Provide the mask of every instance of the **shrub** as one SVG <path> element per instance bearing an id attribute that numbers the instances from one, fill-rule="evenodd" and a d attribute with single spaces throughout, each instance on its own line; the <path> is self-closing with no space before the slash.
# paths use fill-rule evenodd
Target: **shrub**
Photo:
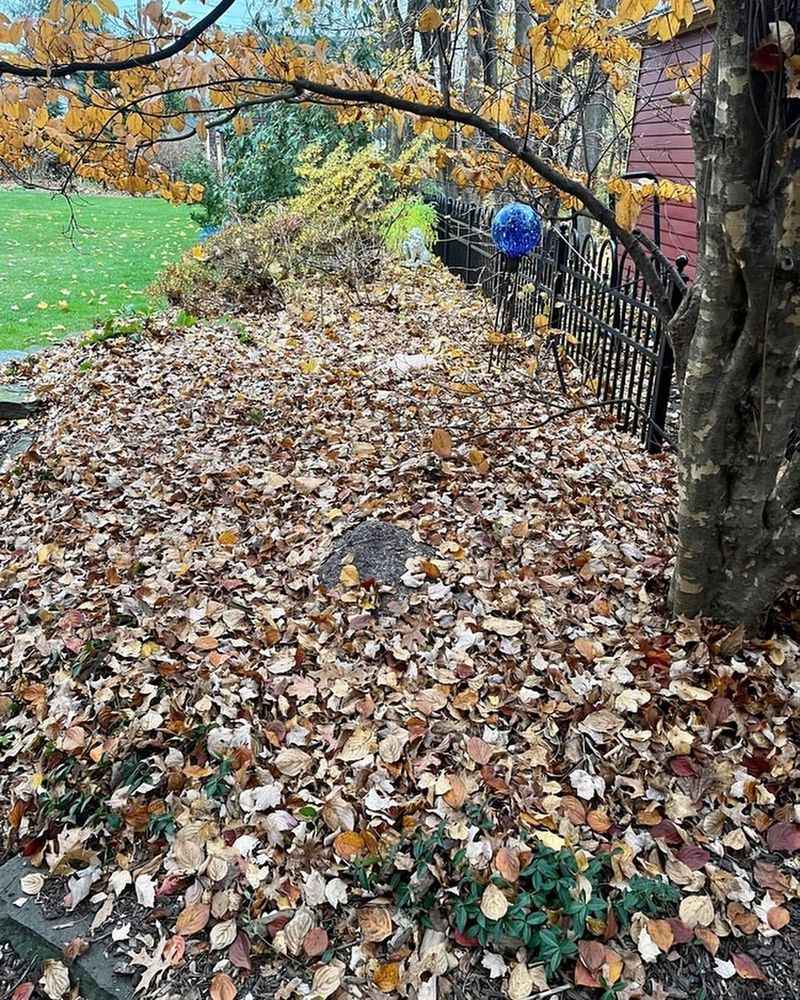
<path id="1" fill-rule="evenodd" d="M 384 228 L 384 238 L 386 246 L 393 252 L 400 252 L 411 231 L 417 229 L 421 232 L 426 244 L 430 249 L 435 241 L 437 216 L 434 206 L 416 198 L 401 197 L 389 203 L 383 211 L 381 216 Z"/>
<path id="2" fill-rule="evenodd" d="M 296 195 L 300 189 L 300 177 L 296 169 L 301 151 L 313 142 L 324 157 L 341 142 L 352 151 L 367 144 L 367 131 L 360 125 L 340 126 L 331 112 L 323 107 L 282 104 L 270 108 L 264 121 L 241 136 L 232 131 L 226 137 L 226 175 L 225 188 L 228 201 L 237 214 L 251 217 L 261 212 L 269 205 Z"/>
<path id="3" fill-rule="evenodd" d="M 283 306 L 283 298 L 274 278 L 280 270 L 278 259 L 285 251 L 299 226 L 299 219 L 284 212 L 265 216 L 254 222 L 245 222 L 229 225 L 207 240 L 202 247 L 196 247 L 177 263 L 166 268 L 151 287 L 153 294 L 165 296 L 170 303 L 191 311 L 192 315 L 215 314 L 230 311 L 245 311 L 254 309 L 276 311 Z"/>
<path id="4" fill-rule="evenodd" d="M 217 226 L 221 224 L 225 214 L 225 202 L 222 188 L 214 170 L 204 157 L 199 154 L 184 161 L 180 168 L 180 178 L 189 185 L 198 184 L 203 185 L 203 198 L 191 214 L 192 219 L 203 227 Z"/>

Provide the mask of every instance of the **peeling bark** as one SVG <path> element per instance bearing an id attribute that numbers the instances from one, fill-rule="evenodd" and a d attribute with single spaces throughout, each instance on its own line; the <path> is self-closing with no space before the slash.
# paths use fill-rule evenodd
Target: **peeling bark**
<path id="1" fill-rule="evenodd" d="M 691 299 L 676 318 L 675 328 L 684 338 L 677 348 L 687 345 L 681 413 L 679 547 L 673 584 L 673 609 L 684 616 L 705 615 L 729 622 L 756 623 L 783 590 L 798 582 L 800 518 L 793 514 L 800 464 L 786 461 L 786 445 L 800 405 L 800 148 L 785 120 L 789 109 L 782 72 L 768 74 L 751 71 L 748 25 L 754 24 L 758 0 L 719 0 L 713 80 L 692 121 L 697 155 L 701 255 L 699 273 Z"/>

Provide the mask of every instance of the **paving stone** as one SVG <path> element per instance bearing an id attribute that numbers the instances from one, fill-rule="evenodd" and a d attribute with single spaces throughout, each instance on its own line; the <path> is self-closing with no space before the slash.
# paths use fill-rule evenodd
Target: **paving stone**
<path id="1" fill-rule="evenodd" d="M 63 947 L 78 936 L 90 942 L 92 937 L 90 930 L 93 914 L 79 916 L 71 914 L 51 920 L 45 917 L 36 899 L 25 895 L 20 886 L 20 878 L 36 870 L 25 859 L 17 858 L 7 862 L 0 869 L 0 943 L 7 943 L 25 960 L 63 959 Z M 87 1000 L 131 1000 L 136 979 L 114 973 L 115 959 L 106 953 L 106 941 L 95 941 L 87 952 L 69 965 L 72 981 L 80 986 L 81 997 Z"/>

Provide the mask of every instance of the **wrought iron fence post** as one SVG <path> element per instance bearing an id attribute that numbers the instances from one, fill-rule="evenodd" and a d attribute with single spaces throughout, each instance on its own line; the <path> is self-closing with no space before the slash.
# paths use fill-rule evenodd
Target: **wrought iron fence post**
<path id="1" fill-rule="evenodd" d="M 654 389 L 652 397 L 651 405 L 646 436 L 646 447 L 648 452 L 652 454 L 658 453 L 663 449 L 664 437 L 662 432 L 666 425 L 670 397 L 674 372 L 674 354 L 666 330 L 662 330 Z"/>
<path id="2" fill-rule="evenodd" d="M 471 286 L 475 284 L 475 268 L 473 264 L 473 252 L 474 238 L 476 234 L 479 210 L 477 205 L 471 204 L 468 209 L 466 223 L 466 244 L 465 267 L 465 274 L 464 279 L 466 284 Z"/>
<path id="3" fill-rule="evenodd" d="M 553 230 L 556 241 L 556 250 L 551 297 L 550 327 L 556 330 L 563 331 L 564 299 L 564 292 L 570 245 L 560 227 L 556 226 Z"/>
<path id="4" fill-rule="evenodd" d="M 666 328 L 662 324 L 658 363 L 646 437 L 646 446 L 649 453 L 654 454 L 661 451 L 665 440 L 662 432 L 666 426 L 675 368 L 674 354 Z M 684 294 L 677 286 L 673 285 L 671 305 L 674 314 L 679 307 Z M 676 261 L 676 265 L 682 277 L 689 262 L 689 258 L 682 254 Z"/>

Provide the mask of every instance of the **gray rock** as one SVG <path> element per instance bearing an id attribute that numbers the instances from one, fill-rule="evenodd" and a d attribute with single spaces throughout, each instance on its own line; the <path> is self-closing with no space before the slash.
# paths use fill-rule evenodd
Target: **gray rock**
<path id="1" fill-rule="evenodd" d="M 0 420 L 9 420 L 26 419 L 36 414 L 43 406 L 42 401 L 38 400 L 23 386 L 0 384 Z"/>
<path id="2" fill-rule="evenodd" d="M 369 519 L 346 531 L 333 542 L 331 550 L 318 570 L 319 579 L 326 588 L 333 589 L 339 585 L 342 566 L 351 563 L 356 566 L 362 581 L 371 579 L 394 586 L 401 586 L 401 578 L 407 571 L 406 562 L 409 558 L 424 556 L 429 558 L 434 554 L 431 548 L 416 541 L 410 532 L 397 526 L 374 519 Z"/>
<path id="3" fill-rule="evenodd" d="M 34 897 L 26 897 L 20 887 L 20 878 L 36 870 L 24 859 L 15 858 L 0 867 L 0 943 L 9 944 L 18 955 L 25 960 L 63 959 L 63 947 L 78 936 L 91 942 L 90 926 L 93 918 L 93 913 L 83 916 L 72 914 L 53 920 L 46 919 Z M 72 982 L 79 984 L 81 996 L 89 1000 L 129 1000 L 133 996 L 134 980 L 113 972 L 114 958 L 108 955 L 105 949 L 107 942 L 95 941 L 85 954 L 69 965 Z M 20 900 L 25 900 L 21 907 L 15 904 Z"/>

